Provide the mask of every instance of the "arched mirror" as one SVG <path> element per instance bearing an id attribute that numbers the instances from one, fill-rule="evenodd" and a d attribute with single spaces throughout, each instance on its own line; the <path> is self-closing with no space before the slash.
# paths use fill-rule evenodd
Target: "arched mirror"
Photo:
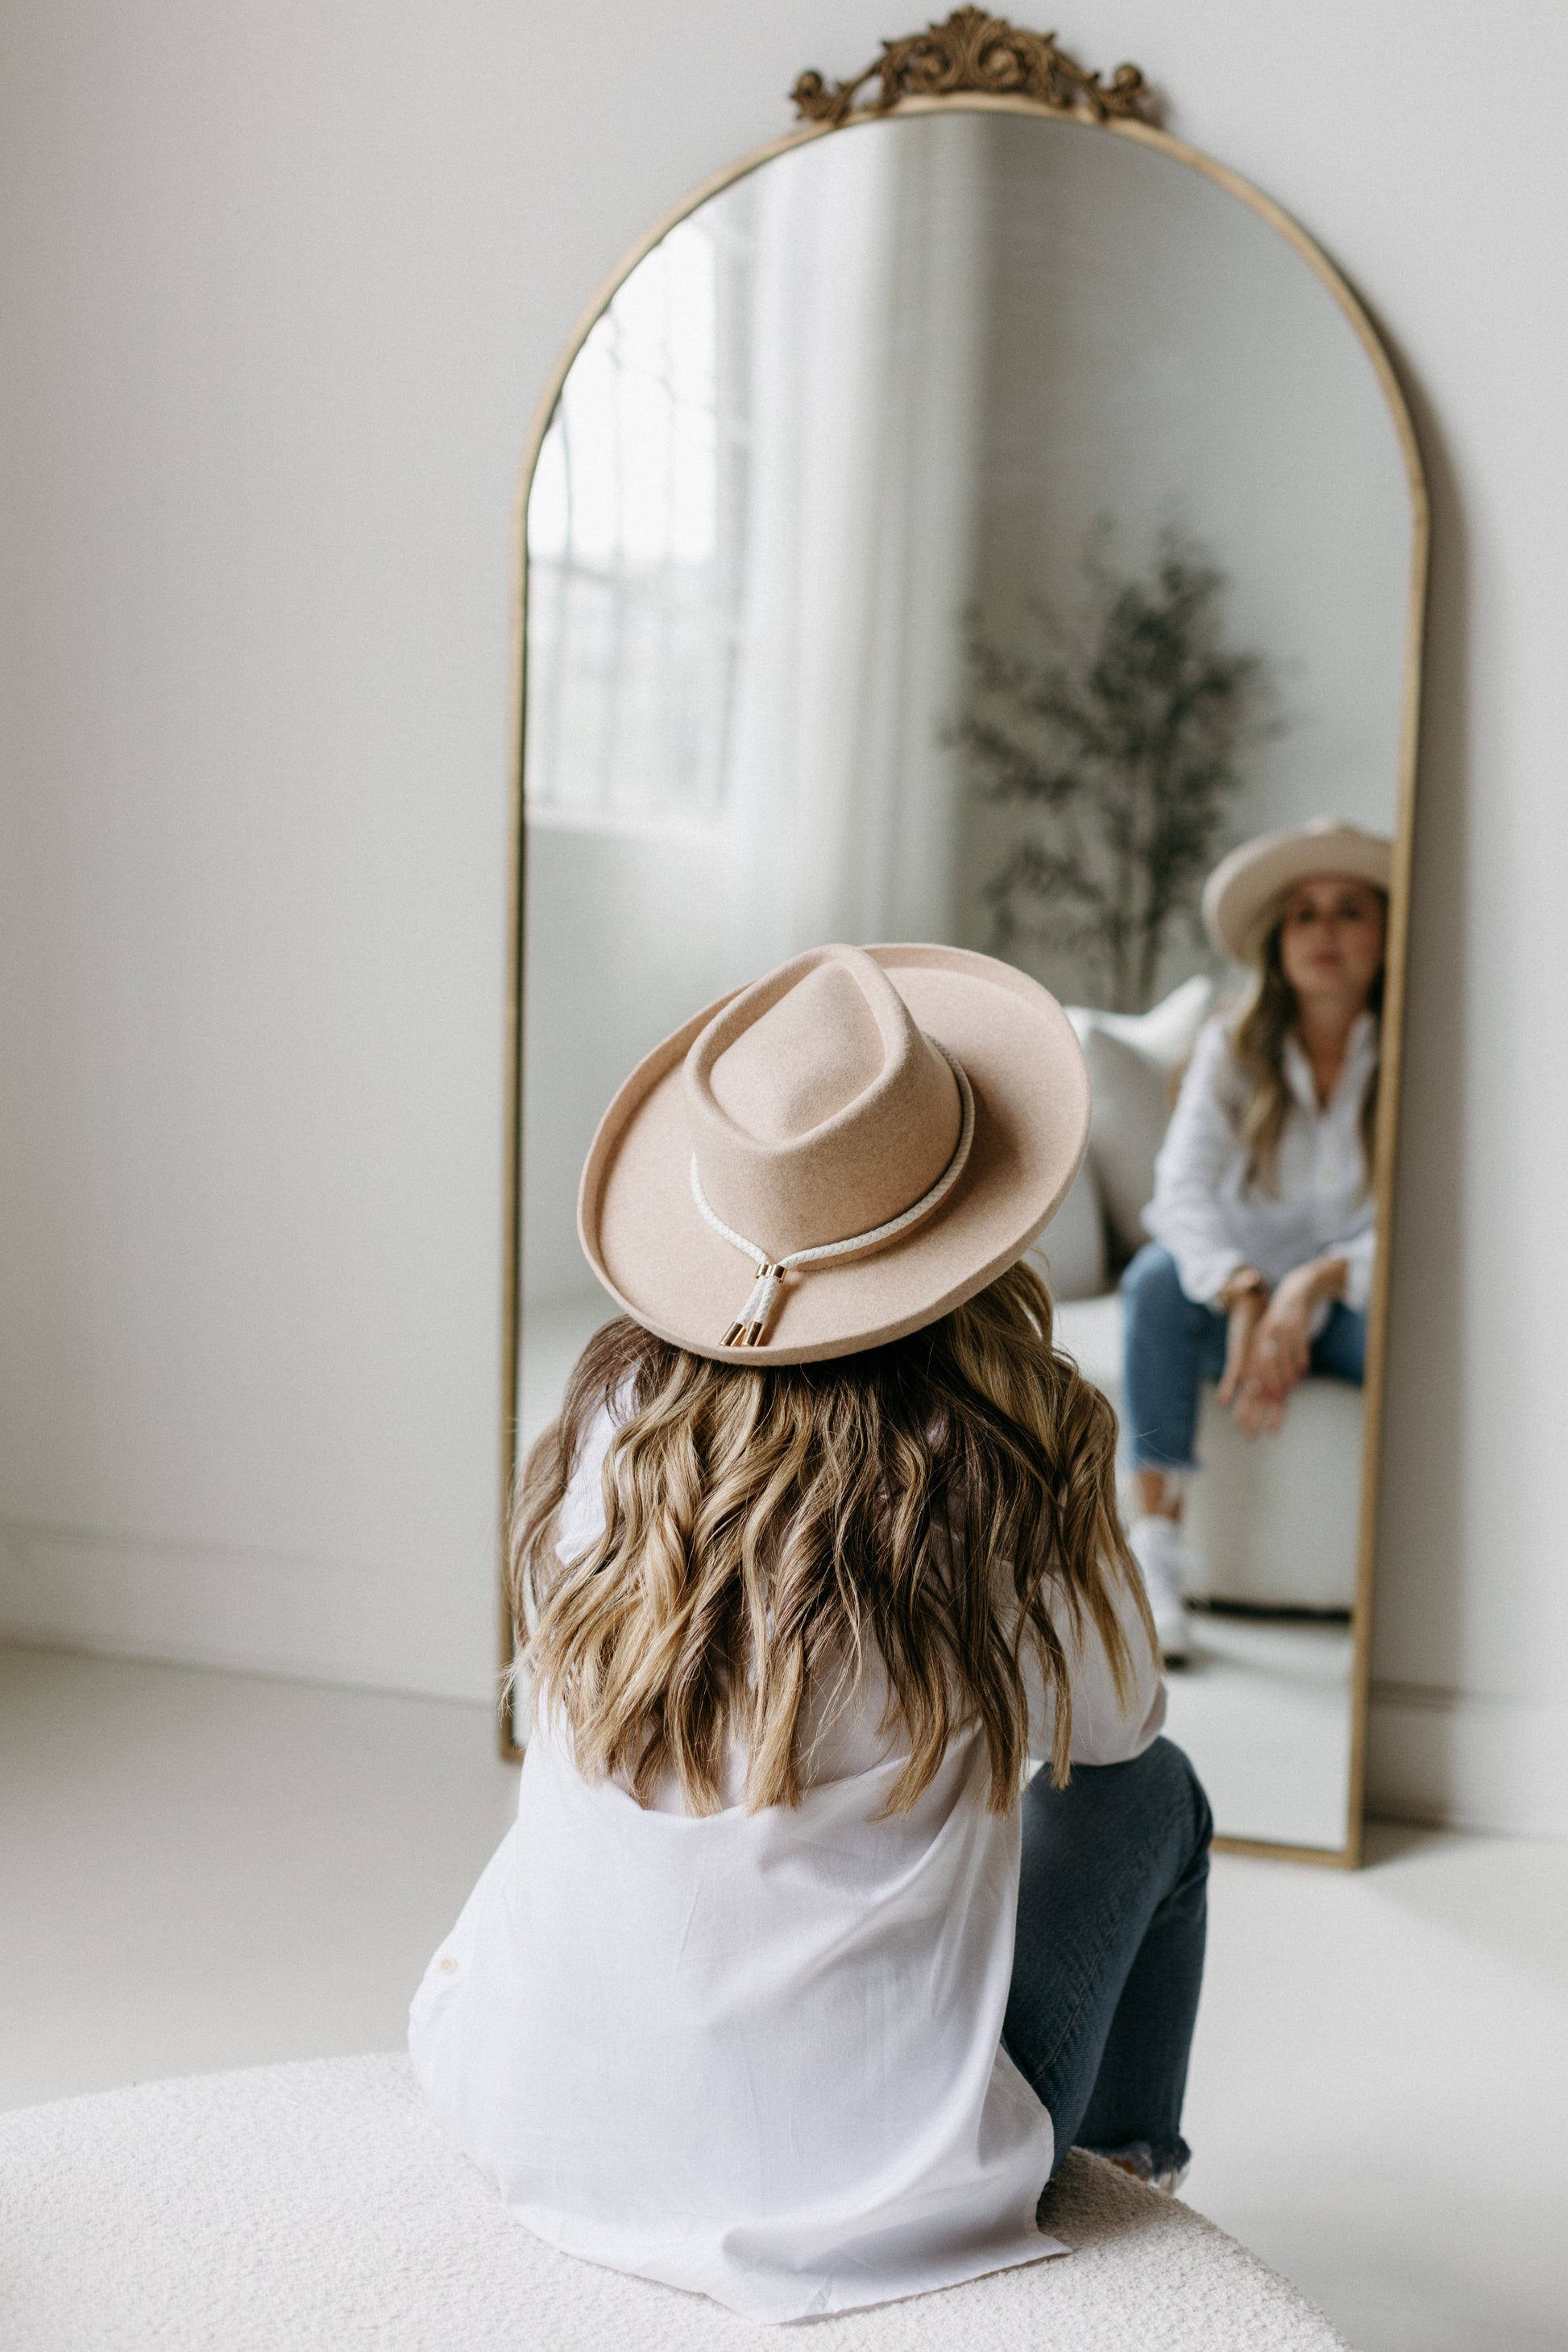
<path id="1" fill-rule="evenodd" d="M 805 127 L 721 173 L 647 236 L 590 310 L 543 401 L 521 491 L 515 1175 L 509 1231 L 507 1471 L 556 1409 L 565 1371 L 609 1308 L 576 1245 L 574 1190 L 598 1114 L 628 1067 L 691 1012 L 808 944 L 928 939 L 990 950 L 1030 971 L 1074 1011 L 1096 1102 L 1089 1162 L 1041 1245 L 1064 1344 L 1128 1417 L 1128 1269 L 1149 1246 L 1156 1160 L 1205 1024 L 1236 1033 L 1250 982 L 1203 919 L 1205 878 L 1236 845 L 1331 817 L 1384 842 L 1386 935 L 1337 1130 L 1364 1192 L 1349 1303 L 1316 1302 L 1310 1362 L 1274 1429 L 1248 1435 L 1204 1367 L 1194 1471 L 1179 1486 L 1186 1628 L 1171 1681 L 1170 1729 L 1194 1754 L 1229 1842 L 1353 1861 L 1358 1841 L 1426 527 L 1420 466 L 1394 373 L 1365 314 L 1324 255 L 1258 191 L 1155 127 L 1135 71 L 1103 86 L 1045 41 L 966 10 L 845 88 L 802 77 Z M 1281 1117 L 1320 1074 L 1275 1038 Z M 1331 1150 L 1329 1088 L 1306 1102 L 1306 1150 Z M 1323 1354 L 1317 1337 L 1337 1312 L 1365 1350 Z"/>

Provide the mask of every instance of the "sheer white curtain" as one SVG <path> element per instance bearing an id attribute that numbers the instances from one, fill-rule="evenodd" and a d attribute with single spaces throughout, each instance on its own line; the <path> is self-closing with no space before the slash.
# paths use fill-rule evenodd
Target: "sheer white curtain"
<path id="1" fill-rule="evenodd" d="M 957 767 L 941 738 L 960 700 L 961 614 L 967 597 L 984 297 L 980 224 L 983 123 L 959 116 L 858 128 L 795 152 L 761 174 L 754 253 L 753 394 L 746 566 L 726 793 L 752 969 L 821 940 L 942 937 L 951 933 Z"/>

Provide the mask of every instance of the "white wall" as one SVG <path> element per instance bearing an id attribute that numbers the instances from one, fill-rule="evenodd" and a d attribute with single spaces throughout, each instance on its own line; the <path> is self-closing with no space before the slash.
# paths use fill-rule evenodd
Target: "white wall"
<path id="1" fill-rule="evenodd" d="M 1028 610 L 1037 599 L 1079 627 L 1086 612 L 1085 560 L 1101 525 L 1112 525 L 1104 554 L 1113 572 L 1147 576 L 1163 531 L 1173 526 L 1196 542 L 1225 576 L 1220 630 L 1227 650 L 1259 656 L 1268 687 L 1263 710 L 1279 731 L 1239 747 L 1240 794 L 1226 806 L 1216 851 L 1254 834 L 1332 811 L 1386 833 L 1395 818 L 1414 515 L 1400 431 L 1359 335 L 1334 296 L 1265 219 L 1208 176 L 1153 150 L 1068 121 L 1049 128 L 1007 115 L 988 118 L 990 290 L 981 491 L 973 588 L 993 641 L 1046 651 Z M 991 946 L 994 926 L 984 887 L 1005 866 L 1021 828 L 1017 805 L 975 801 L 964 809 L 965 945 Z M 1013 950 L 1044 983 L 1069 1002 L 1105 1003 L 1105 973 L 1074 947 Z M 1149 1001 L 1213 963 L 1199 927 L 1173 924 Z"/>
<path id="2" fill-rule="evenodd" d="M 10 0 L 0 79 L 5 342 L 5 836 L 0 860 L 0 1624 L 28 1634 L 477 1696 L 489 1685 L 498 1380 L 507 541 L 510 478 L 535 393 L 585 293 L 646 222 L 711 166 L 786 124 L 785 89 L 804 64 L 855 70 L 897 25 L 879 0 L 689 0 L 672 5 L 224 0 Z M 1433 478 L 1436 533 L 1373 1760 L 1374 1796 L 1405 1811 L 1568 1833 L 1568 1545 L 1559 1492 L 1565 1395 L 1568 965 L 1560 952 L 1568 809 L 1561 777 L 1564 475 L 1568 163 L 1558 119 L 1568 11 L 1526 1 L 1347 0 L 1264 9 L 1254 0 L 1079 0 L 1061 37 L 1095 63 L 1135 56 L 1172 94 L 1171 126 L 1260 182 L 1321 238 L 1374 308 L 1409 373 Z"/>
<path id="3" fill-rule="evenodd" d="M 523 1276 L 529 1301 L 548 1307 L 591 1294 L 603 1319 L 615 1310 L 587 1266 L 576 1240 L 575 1212 L 579 1176 L 601 1114 L 629 1067 L 702 1006 L 751 977 L 729 843 L 718 833 L 589 829 L 536 823 L 530 827 L 528 863 L 523 1200 Z"/>

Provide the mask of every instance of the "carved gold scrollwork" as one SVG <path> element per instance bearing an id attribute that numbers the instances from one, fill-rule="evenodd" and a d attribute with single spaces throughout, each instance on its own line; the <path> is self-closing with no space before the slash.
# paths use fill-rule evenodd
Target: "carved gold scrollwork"
<path id="1" fill-rule="evenodd" d="M 908 97 L 946 97 L 965 91 L 1025 98 L 1058 112 L 1083 112 L 1102 122 L 1112 117 L 1151 120 L 1153 98 L 1140 68 L 1128 63 L 1118 66 L 1108 86 L 1058 47 L 1054 35 L 1031 33 L 975 5 L 966 5 L 923 32 L 884 43 L 881 56 L 851 81 L 828 84 L 815 68 L 800 74 L 791 94 L 799 116 L 837 127 L 854 117 L 884 115 Z M 857 103 L 859 93 L 876 78 L 879 90 Z"/>

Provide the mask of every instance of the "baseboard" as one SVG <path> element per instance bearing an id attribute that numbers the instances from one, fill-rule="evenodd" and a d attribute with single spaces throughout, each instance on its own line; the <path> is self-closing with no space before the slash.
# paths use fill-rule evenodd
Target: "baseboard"
<path id="1" fill-rule="evenodd" d="M 1382 1681 L 1373 1685 L 1369 1726 L 1367 1810 L 1373 1815 L 1518 1835 L 1568 1838 L 1568 1708 L 1524 1701 L 1492 1698 Z"/>
<path id="2" fill-rule="evenodd" d="M 0 1522 L 0 1641 L 491 1704 L 494 1674 L 458 1608 L 433 1606 L 428 1580 L 374 1565 L 198 1543 L 178 1544 Z"/>
<path id="3" fill-rule="evenodd" d="M 432 1612 L 428 1592 L 379 1567 L 235 1549 L 159 1543 L 11 1523 L 0 1525 L 0 1640 L 488 1703 L 493 1695 L 489 1669 L 448 1612 Z M 1381 1681 L 1373 1686 L 1370 1722 L 1367 1807 L 1373 1815 L 1506 1833 L 1568 1839 L 1568 1709 Z"/>

